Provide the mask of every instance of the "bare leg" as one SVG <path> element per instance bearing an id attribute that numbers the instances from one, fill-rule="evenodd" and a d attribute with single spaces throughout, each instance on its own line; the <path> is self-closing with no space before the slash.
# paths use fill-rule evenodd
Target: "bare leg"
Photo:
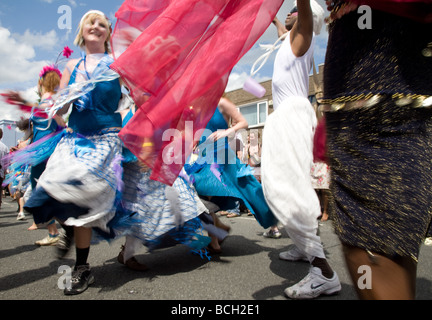
<path id="1" fill-rule="evenodd" d="M 92 234 L 92 230 L 91 228 L 81 227 L 74 227 L 75 243 L 77 248 L 86 248 L 90 247 L 90 245 Z"/>
<path id="2" fill-rule="evenodd" d="M 211 241 L 209 245 L 209 251 L 211 251 L 211 253 L 219 253 L 221 251 L 221 247 L 219 243 L 219 241 L 217 237 L 210 234 L 209 234 Z"/>
<path id="3" fill-rule="evenodd" d="M 321 194 L 322 198 L 323 207 L 323 211 L 321 221 L 327 221 L 328 219 L 328 196 L 327 192 L 323 190 Z"/>
<path id="4" fill-rule="evenodd" d="M 214 254 L 223 252 L 222 251 L 219 239 L 214 235 L 209 233 L 209 236 L 211 240 L 210 244 L 208 246 L 210 253 L 214 253 Z M 214 223 L 215 226 L 228 232 L 230 231 L 230 227 L 222 223 L 219 218 L 218 218 L 214 212 L 210 212 L 211 217 L 212 216 Z"/>
<path id="5" fill-rule="evenodd" d="M 219 217 L 213 212 L 210 212 L 211 215 L 214 221 L 214 225 L 219 228 L 224 230 L 228 232 L 230 231 L 231 227 L 226 225 L 220 221 Z"/>
<path id="6" fill-rule="evenodd" d="M 20 213 L 24 213 L 23 209 L 24 205 L 24 200 L 22 195 L 19 195 L 18 201 L 19 205 L 19 211 Z"/>
<path id="7" fill-rule="evenodd" d="M 59 233 L 55 222 L 52 223 L 47 226 L 48 231 L 50 235 L 58 235 Z"/>
<path id="8" fill-rule="evenodd" d="M 415 298 L 415 292 L 417 264 L 412 258 L 406 257 L 402 257 L 391 259 L 385 256 L 373 253 L 373 256 L 364 250 L 356 247 L 345 245 L 343 247 L 346 263 L 358 295 L 360 299 L 369 300 L 411 300 Z M 371 278 L 371 282 L 370 286 L 365 288 L 366 274 L 369 271 Z"/>

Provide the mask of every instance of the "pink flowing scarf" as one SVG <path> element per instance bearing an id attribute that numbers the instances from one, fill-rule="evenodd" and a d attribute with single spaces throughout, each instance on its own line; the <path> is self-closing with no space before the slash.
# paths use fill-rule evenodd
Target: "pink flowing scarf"
<path id="1" fill-rule="evenodd" d="M 351 0 L 349 1 L 361 5 L 368 5 L 372 8 L 415 20 L 421 22 L 428 23 L 432 23 L 432 0 Z"/>
<path id="2" fill-rule="evenodd" d="M 119 135 L 126 146 L 142 161 L 152 168 L 152 179 L 171 185 L 182 169 L 193 148 L 214 112 L 220 98 L 224 92 L 231 69 L 259 38 L 270 24 L 284 0 L 126 0 L 116 14 L 118 20 L 112 39 L 115 61 L 111 66 L 126 83 L 138 108 L 137 112 L 121 131 Z"/>

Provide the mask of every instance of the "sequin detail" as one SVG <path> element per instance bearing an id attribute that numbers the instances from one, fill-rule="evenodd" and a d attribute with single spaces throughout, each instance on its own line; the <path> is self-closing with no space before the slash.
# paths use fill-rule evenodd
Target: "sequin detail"
<path id="1" fill-rule="evenodd" d="M 352 110 L 326 113 L 327 141 L 332 179 L 330 188 L 334 199 L 332 209 L 335 220 L 335 230 L 342 242 L 377 253 L 392 256 L 404 256 L 417 260 L 421 243 L 424 238 L 432 217 L 432 108 L 415 108 L 411 105 L 398 106 L 391 97 L 385 97 L 379 103 L 367 109 L 361 108 Z"/>
<path id="2" fill-rule="evenodd" d="M 358 25 L 359 13 L 352 12 L 333 22 L 329 27 L 329 37 L 325 63 L 324 78 L 324 91 L 323 104 L 338 104 L 355 101 L 367 100 L 376 95 L 382 95 L 400 97 L 432 96 L 432 85 L 430 81 L 425 81 L 432 73 L 432 59 L 424 55 L 424 51 L 432 40 L 432 24 L 424 24 L 383 12 L 373 10 L 372 15 L 372 29 L 360 29 Z"/>

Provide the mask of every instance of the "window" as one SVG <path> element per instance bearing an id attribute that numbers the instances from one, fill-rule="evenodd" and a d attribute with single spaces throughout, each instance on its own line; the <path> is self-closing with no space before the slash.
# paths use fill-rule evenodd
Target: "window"
<path id="1" fill-rule="evenodd" d="M 268 103 L 267 101 L 263 101 L 261 102 L 257 102 L 245 105 L 238 108 L 240 112 L 245 118 L 248 121 L 249 127 L 257 126 L 258 125 L 262 125 L 265 123 L 268 112 Z"/>
<path id="2" fill-rule="evenodd" d="M 308 98 L 311 104 L 314 105 L 312 104 L 317 103 L 317 100 L 315 95 L 309 95 Z"/>

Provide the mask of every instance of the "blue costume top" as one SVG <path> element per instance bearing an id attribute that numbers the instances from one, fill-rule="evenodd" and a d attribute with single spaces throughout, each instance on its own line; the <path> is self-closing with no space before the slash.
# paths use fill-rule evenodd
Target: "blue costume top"
<path id="1" fill-rule="evenodd" d="M 57 131 L 58 127 L 57 122 L 52 118 L 50 122 L 46 119 L 33 115 L 29 118 L 31 119 L 33 126 L 33 134 L 32 143 L 38 141 L 52 133 Z M 46 163 L 45 161 L 39 164 L 31 166 L 30 173 L 31 171 L 30 177 L 32 190 L 36 188 L 37 180 L 45 169 Z"/>
<path id="2" fill-rule="evenodd" d="M 208 123 L 206 127 L 206 129 L 213 131 L 211 132 L 216 132 L 217 130 L 224 129 L 228 129 L 228 126 L 226 121 L 222 114 L 219 110 L 217 107 L 214 114 Z"/>
<path id="3" fill-rule="evenodd" d="M 75 107 L 70 114 L 68 123 L 70 128 L 79 133 L 94 133 L 102 129 L 114 127 L 117 127 L 121 128 L 122 124 L 121 114 L 115 112 L 118 108 L 118 104 L 121 97 L 121 87 L 118 79 L 106 81 L 96 83 L 96 87 L 88 93 L 84 95 L 81 99 L 84 103 L 84 107 L 80 106 L 79 108 Z M 86 59 L 84 58 L 78 62 L 71 75 L 69 85 L 75 82 L 78 69 L 78 66 Z M 112 59 L 108 58 L 109 59 L 102 59 L 96 68 L 103 67 L 102 64 L 107 62 L 112 62 Z M 77 106 L 75 102 L 73 106 Z"/>
<path id="4" fill-rule="evenodd" d="M 50 124 L 48 120 L 43 118 L 32 115 L 30 119 L 33 124 L 33 135 L 32 142 L 35 142 L 41 139 L 51 133 L 56 131 L 58 127 L 58 126 L 57 122 L 52 119 Z"/>

